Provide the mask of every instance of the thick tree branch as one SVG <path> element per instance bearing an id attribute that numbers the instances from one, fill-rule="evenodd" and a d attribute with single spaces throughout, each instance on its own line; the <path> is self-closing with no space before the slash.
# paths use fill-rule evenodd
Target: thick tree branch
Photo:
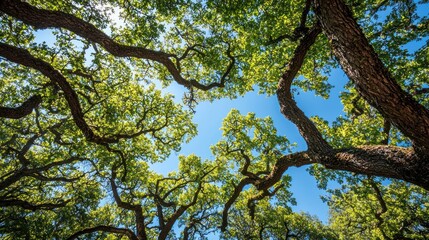
<path id="1" fill-rule="evenodd" d="M 189 203 L 184 205 L 180 205 L 178 209 L 174 211 L 174 212 L 167 221 L 163 227 L 162 227 L 158 237 L 159 240 L 163 240 L 167 238 L 169 233 L 180 216 L 182 216 L 190 207 L 195 205 L 197 203 L 200 192 L 203 190 L 203 179 L 209 174 L 214 171 L 217 167 L 215 167 L 207 171 L 203 172 L 202 176 L 199 177 L 195 180 L 185 181 L 188 182 L 197 182 L 198 184 L 197 188 L 193 193 L 192 199 Z M 157 180 L 157 190 L 158 188 L 159 180 L 158 182 Z M 162 215 L 162 211 L 161 209 L 161 213 Z M 167 196 L 166 194 L 165 197 Z"/>
<path id="2" fill-rule="evenodd" d="M 11 61 L 37 70 L 50 79 L 54 83 L 58 85 L 64 93 L 64 96 L 68 104 L 75 123 L 82 132 L 88 141 L 104 145 L 108 148 L 108 143 L 115 143 L 124 138 L 131 138 L 150 132 L 156 131 L 161 129 L 167 125 L 167 123 L 159 128 L 153 129 L 144 129 L 132 134 L 118 134 L 107 137 L 103 137 L 96 134 L 88 125 L 84 118 L 84 114 L 80 105 L 78 95 L 68 82 L 66 78 L 59 72 L 56 70 L 48 63 L 31 55 L 27 50 L 21 49 L 4 43 L 0 43 L 0 55 Z"/>
<path id="3" fill-rule="evenodd" d="M 161 231 L 158 237 L 159 240 L 163 240 L 167 238 L 168 234 L 171 230 L 172 229 L 174 224 L 181 215 L 190 207 L 196 204 L 198 199 L 198 196 L 202 189 L 202 187 L 200 183 L 199 185 L 193 196 L 192 201 L 188 204 L 180 206 L 172 215 L 168 220 L 164 227 Z"/>
<path id="4" fill-rule="evenodd" d="M 62 74 L 56 70 L 48 63 L 31 55 L 27 50 L 21 49 L 4 43 L 0 43 L 0 56 L 4 57 L 10 61 L 35 69 L 39 71 L 44 75 L 48 77 L 51 81 L 59 86 L 64 93 L 64 96 L 68 104 L 72 114 L 75 123 L 86 137 L 88 141 L 101 144 L 102 143 L 111 143 L 118 142 L 118 139 L 114 138 L 104 138 L 95 134 L 86 122 L 84 116 L 78 97 L 76 93 L 68 82 Z"/>
<path id="5" fill-rule="evenodd" d="M 298 152 L 292 154 L 281 156 L 276 162 L 270 174 L 264 178 L 256 182 L 255 185 L 258 190 L 263 190 L 268 189 L 280 180 L 286 170 L 290 167 L 298 167 L 315 163 L 309 156 L 307 152 Z"/>
<path id="6" fill-rule="evenodd" d="M 277 93 L 278 100 L 280 105 L 280 109 L 283 115 L 297 126 L 301 134 L 304 138 L 308 146 L 309 151 L 316 154 L 326 152 L 331 150 L 331 148 L 311 121 L 298 107 L 295 101 L 293 100 L 290 88 L 293 80 L 296 76 L 302 65 L 307 52 L 314 43 L 317 37 L 321 32 L 320 26 L 316 24 L 304 37 L 300 42 L 294 53 L 293 57 L 289 63 L 286 70 L 280 79 L 278 84 Z"/>
<path id="7" fill-rule="evenodd" d="M 31 114 L 32 110 L 38 107 L 42 101 L 42 99 L 40 95 L 34 95 L 28 99 L 20 106 L 15 108 L 5 107 L 0 107 L 0 117 L 6 118 L 17 119 L 24 117 L 30 114 Z"/>
<path id="8" fill-rule="evenodd" d="M 247 206 L 249 210 L 249 215 L 253 221 L 254 218 L 254 216 L 255 210 L 256 202 L 261 200 L 265 198 L 266 197 L 271 197 L 275 195 L 280 189 L 284 187 L 284 184 L 280 184 L 271 192 L 266 189 L 263 190 L 263 191 L 256 195 L 250 198 L 247 202 Z"/>
<path id="9" fill-rule="evenodd" d="M 244 178 L 246 179 L 241 180 L 239 184 L 236 187 L 235 185 L 234 191 L 232 195 L 226 203 L 225 203 L 222 215 L 222 222 L 220 228 L 223 233 L 225 231 L 228 224 L 228 212 L 230 208 L 231 208 L 233 204 L 239 196 L 244 187 L 249 184 L 253 182 L 253 180 L 249 178 Z"/>
<path id="10" fill-rule="evenodd" d="M 208 90 L 217 87 L 223 87 L 223 82 L 206 85 L 200 83 L 194 80 L 187 80 L 182 77 L 180 71 L 170 58 L 172 57 L 180 60 L 176 55 L 144 48 L 124 45 L 117 43 L 102 31 L 98 29 L 93 25 L 81 19 L 69 14 L 59 11 L 52 11 L 37 8 L 25 2 L 14 0 L 4 0 L 0 2 L 0 11 L 18 19 L 36 28 L 42 29 L 49 28 L 63 28 L 75 33 L 85 39 L 97 43 L 110 53 L 118 57 L 132 57 L 151 60 L 159 63 L 165 66 L 176 82 L 184 86 L 189 89 L 193 87 L 203 90 Z"/>
<path id="11" fill-rule="evenodd" d="M 300 152 L 284 156 L 278 159 L 271 173 L 263 179 L 254 183 L 258 190 L 268 189 L 278 182 L 285 171 L 292 166 L 297 167 L 310 164 L 319 163 L 329 169 L 336 170 L 343 170 L 361 174 L 394 178 L 404 180 L 422 187 L 429 191 L 429 180 L 426 173 L 429 172 L 429 164 L 427 159 L 421 159 L 412 149 L 392 146 L 380 145 L 374 146 L 360 146 L 355 148 L 337 149 L 332 152 L 314 159 L 306 152 Z"/>
<path id="12" fill-rule="evenodd" d="M 87 234 L 101 231 L 102 232 L 116 233 L 119 234 L 126 236 L 131 240 L 139 240 L 135 234 L 130 230 L 125 228 L 118 228 L 111 226 L 95 226 L 97 227 L 87 228 L 82 230 L 75 233 L 71 236 L 67 238 L 67 240 L 71 240 L 78 239 L 79 236 Z"/>
<path id="13" fill-rule="evenodd" d="M 412 96 L 403 90 L 391 75 L 388 70 L 381 61 L 353 17 L 353 14 L 342 0 L 314 0 L 315 12 L 325 34 L 328 38 L 334 54 L 337 58 L 348 77 L 355 83 L 356 88 L 361 96 L 372 106 L 378 110 L 383 116 L 387 120 L 413 141 L 417 152 L 422 155 L 426 155 L 429 149 L 429 110 L 414 100 Z"/>
<path id="14" fill-rule="evenodd" d="M 56 181 L 71 182 L 75 181 L 80 178 L 51 177 L 47 177 L 43 176 L 40 172 L 49 170 L 53 167 L 69 164 L 75 161 L 82 160 L 82 159 L 76 157 L 72 157 L 62 161 L 57 161 L 46 165 L 41 167 L 33 168 L 28 169 L 28 165 L 31 163 L 23 156 L 20 157 L 25 161 L 23 165 L 17 170 L 8 174 L 9 176 L 0 182 L 0 191 L 8 187 L 17 182 L 24 177 L 28 177 L 27 176 L 35 178 L 41 181 Z M 3 175 L 1 178 L 4 179 Z M 21 160 L 21 164 L 23 161 Z"/>

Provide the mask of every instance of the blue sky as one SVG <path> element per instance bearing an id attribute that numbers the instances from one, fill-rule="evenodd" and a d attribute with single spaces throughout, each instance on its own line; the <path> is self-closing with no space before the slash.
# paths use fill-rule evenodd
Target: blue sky
<path id="1" fill-rule="evenodd" d="M 177 169 L 178 163 L 177 159 L 179 154 L 188 155 L 193 153 L 205 159 L 213 159 L 210 150 L 210 146 L 218 141 L 221 137 L 221 133 L 220 129 L 223 119 L 233 107 L 238 110 L 244 115 L 250 112 L 255 112 L 256 116 L 262 118 L 268 116 L 272 118 L 279 134 L 284 135 L 292 142 L 296 142 L 298 145 L 295 151 L 306 150 L 306 145 L 296 127 L 281 114 L 276 96 L 271 96 L 259 95 L 255 92 L 249 92 L 244 96 L 233 100 L 227 99 L 222 99 L 211 102 L 202 102 L 198 104 L 194 118 L 194 122 L 198 124 L 198 130 L 199 134 L 188 144 L 184 144 L 181 151 L 177 153 L 172 153 L 169 159 L 164 162 L 151 165 L 154 170 L 164 174 Z M 305 92 L 299 91 L 299 94 L 295 94 L 295 99 L 298 105 L 304 112 L 309 117 L 317 115 L 331 122 L 343 113 L 343 107 L 338 96 L 342 90 L 344 92 L 343 86 L 346 82 L 347 78 L 341 69 L 336 69 L 331 72 L 329 79 L 329 83 L 334 86 L 328 100 L 315 96 L 313 92 Z M 325 192 L 317 188 L 315 179 L 307 172 L 305 167 L 299 168 L 290 168 L 286 173 L 292 176 L 292 185 L 290 189 L 297 201 L 297 205 L 292 208 L 296 211 L 303 211 L 317 216 L 326 223 L 328 219 L 328 208 L 326 204 L 322 202 L 320 198 Z M 163 91 L 175 94 L 177 102 L 181 102 L 181 98 L 185 89 L 174 83 Z M 36 42 L 41 42 L 46 41 L 51 45 L 55 40 L 49 30 L 38 31 Z M 429 11 L 428 4 L 422 4 L 418 11 L 419 16 L 426 16 Z M 427 38 L 420 42 L 415 42 L 404 47 L 412 51 L 421 46 Z"/>
<path id="2" fill-rule="evenodd" d="M 307 148 L 305 142 L 299 133 L 296 127 L 281 114 L 279 104 L 276 96 L 259 95 L 256 91 L 247 93 L 245 96 L 232 100 L 228 99 L 222 99 L 211 102 L 202 102 L 198 104 L 194 118 L 194 122 L 198 124 L 198 135 L 189 144 L 184 144 L 181 151 L 177 153 L 173 153 L 168 160 L 162 163 L 157 163 L 152 165 L 152 169 L 156 171 L 164 174 L 177 169 L 178 165 L 177 159 L 179 154 L 188 155 L 193 153 L 205 159 L 213 159 L 210 150 L 210 146 L 216 143 L 221 137 L 221 127 L 223 118 L 234 108 L 239 110 L 241 114 L 245 115 L 249 112 L 254 112 L 257 117 L 263 118 L 267 116 L 271 117 L 278 131 L 278 134 L 286 136 L 291 142 L 295 142 L 299 145 L 295 148 L 296 152 Z M 326 204 L 322 202 L 320 198 L 325 192 L 317 188 L 315 179 L 306 171 L 306 167 L 296 168 L 289 168 L 286 173 L 292 176 L 292 185 L 290 189 L 297 201 L 297 205 L 293 206 L 293 210 L 298 212 L 303 211 L 317 216 L 326 223 L 328 219 L 328 208 Z M 329 81 L 334 87 L 331 91 L 330 98 L 326 100 L 320 97 L 315 96 L 314 92 L 300 92 L 294 96 L 298 105 L 309 117 L 317 115 L 331 122 L 343 113 L 343 107 L 338 96 L 343 89 L 343 85 L 347 82 L 347 78 L 341 69 L 335 69 L 331 74 Z M 183 95 L 184 87 L 174 84 L 164 90 L 173 94 L 178 102 L 181 102 L 181 96 Z"/>
<path id="3" fill-rule="evenodd" d="M 254 112 L 258 118 L 263 118 L 269 115 L 273 120 L 274 124 L 278 131 L 278 134 L 286 136 L 290 141 L 298 144 L 294 151 L 306 150 L 306 146 L 305 142 L 299 133 L 295 125 L 286 119 L 280 112 L 280 108 L 276 96 L 259 95 L 256 90 L 236 99 L 221 99 L 210 102 L 200 102 L 195 109 L 194 121 L 198 126 L 198 135 L 188 143 L 184 144 L 180 152 L 173 153 L 164 163 L 151 164 L 152 170 L 165 174 L 178 168 L 178 158 L 179 154 L 188 155 L 193 153 L 205 159 L 213 159 L 209 147 L 219 141 L 221 137 L 221 132 L 220 128 L 223 120 L 232 108 L 238 109 L 241 114 L 245 115 L 250 112 Z M 298 91 L 299 94 L 295 94 L 295 99 L 298 105 L 304 112 L 309 117 L 317 115 L 331 122 L 343 113 L 343 107 L 338 96 L 343 89 L 343 85 L 346 83 L 347 79 L 343 71 L 339 69 L 336 69 L 331 72 L 329 83 L 334 86 L 330 93 L 330 98 L 326 100 L 315 95 L 314 92 L 308 92 Z M 315 179 L 306 171 L 306 167 L 296 168 L 289 168 L 286 173 L 292 176 L 292 185 L 290 189 L 297 201 L 297 205 L 292 207 L 294 211 L 300 212 L 301 211 L 316 215 L 321 220 L 327 223 L 328 217 L 328 207 L 320 198 L 325 192 L 317 188 Z M 55 42 L 55 38 L 50 30 L 37 30 L 35 42 L 45 42 L 52 47 Z M 176 102 L 181 103 L 181 99 L 186 88 L 173 82 L 169 87 L 163 90 L 164 93 L 170 93 L 174 95 Z"/>

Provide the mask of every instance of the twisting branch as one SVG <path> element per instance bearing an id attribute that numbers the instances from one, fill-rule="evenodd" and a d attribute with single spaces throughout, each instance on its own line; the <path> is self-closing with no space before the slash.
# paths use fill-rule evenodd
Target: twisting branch
<path id="1" fill-rule="evenodd" d="M 182 77 L 180 71 L 170 58 L 174 58 L 179 59 L 176 55 L 144 48 L 120 44 L 115 41 L 93 25 L 81 19 L 69 14 L 59 11 L 55 11 L 40 9 L 29 4 L 18 0 L 4 0 L 0 2 L 0 11 L 20 20 L 27 24 L 39 29 L 54 28 L 63 28 L 75 33 L 83 38 L 96 43 L 103 47 L 107 51 L 113 55 L 119 57 L 132 57 L 151 60 L 159 63 L 165 66 L 176 82 L 184 86 L 189 89 L 193 87 L 203 90 L 208 90 L 217 87 L 223 87 L 222 83 L 213 83 L 206 85 L 200 83 L 194 80 L 187 80 Z"/>
<path id="2" fill-rule="evenodd" d="M 303 38 L 295 50 L 294 54 L 286 70 L 279 80 L 277 91 L 277 95 L 281 111 L 284 116 L 295 124 L 298 128 L 300 133 L 305 140 L 311 153 L 318 153 L 329 152 L 331 148 L 311 121 L 298 107 L 291 94 L 291 87 L 293 79 L 295 78 L 303 63 L 306 55 L 310 48 L 314 43 L 317 37 L 322 32 L 320 27 L 317 23 Z"/>
<path id="3" fill-rule="evenodd" d="M 103 226 L 98 226 L 84 229 L 75 233 L 71 236 L 66 239 L 69 240 L 79 239 L 79 236 L 87 234 L 101 231 L 102 232 L 106 232 L 115 233 L 127 236 L 130 240 L 139 240 L 135 234 L 130 230 L 125 228 L 119 228 L 111 226 L 105 226 L 101 225 Z"/>
<path id="4" fill-rule="evenodd" d="M 35 168 L 28 168 L 30 161 L 22 155 L 21 159 L 25 160 L 21 167 L 12 174 L 8 174 L 8 178 L 0 177 L 5 180 L 0 181 L 0 191 L 8 187 L 17 182 L 24 177 L 29 176 L 37 179 L 41 181 L 55 181 L 72 182 L 77 180 L 81 177 L 74 178 L 56 177 L 47 177 L 43 176 L 40 172 L 44 171 L 48 171 L 50 169 L 54 167 L 63 165 L 68 164 L 80 160 L 85 160 L 80 158 L 74 157 L 69 158 L 65 160 L 53 162 L 44 166 Z"/>
<path id="5" fill-rule="evenodd" d="M 21 106 L 15 108 L 5 107 L 1 107 L 0 105 L 0 117 L 6 118 L 17 119 L 24 117 L 30 114 L 33 110 L 34 109 L 38 107 L 42 101 L 42 99 L 40 95 L 35 95 L 33 96 L 32 96 L 24 102 Z"/>
<path id="6" fill-rule="evenodd" d="M 112 175 L 110 179 L 110 182 L 112 191 L 116 204 L 121 208 L 133 211 L 135 215 L 135 219 L 137 230 L 137 235 L 136 239 L 142 240 L 146 240 L 147 238 L 145 227 L 143 212 L 141 205 L 137 205 L 131 204 L 127 202 L 122 201 L 122 200 L 119 195 L 117 186 L 115 182 L 116 177 L 117 175 L 116 170 L 114 167 L 112 170 Z"/>
<path id="7" fill-rule="evenodd" d="M 313 164 L 314 162 L 309 156 L 307 152 L 299 152 L 291 154 L 282 156 L 276 162 L 270 174 L 256 182 L 255 185 L 258 190 L 263 190 L 268 189 L 280 180 L 284 172 L 290 167 L 298 167 L 306 165 Z"/>
<path id="8" fill-rule="evenodd" d="M 306 28 L 306 23 L 309 12 L 311 8 L 312 2 L 312 0 L 305 0 L 305 6 L 303 11 L 301 15 L 300 21 L 300 25 L 299 25 L 298 29 L 302 29 Z"/>
<path id="9" fill-rule="evenodd" d="M 271 192 L 268 190 L 264 190 L 258 194 L 250 198 L 247 203 L 247 207 L 249 208 L 249 215 L 253 221 L 254 218 L 254 216 L 255 210 L 256 202 L 261 200 L 265 198 L 266 197 L 271 197 L 275 195 L 280 189 L 284 187 L 284 184 L 281 184 L 278 186 Z"/>
<path id="10" fill-rule="evenodd" d="M 383 237 L 387 240 L 388 240 L 392 239 L 388 237 L 385 232 L 382 228 L 382 224 L 384 223 L 384 220 L 381 215 L 388 211 L 386 202 L 385 202 L 381 191 L 377 184 L 371 176 L 368 176 L 367 180 L 369 184 L 374 191 L 377 199 L 381 207 L 381 209 L 377 210 L 376 214 L 375 212 L 375 217 L 377 220 L 378 221 L 377 226 L 382 233 Z"/>
<path id="11" fill-rule="evenodd" d="M 106 138 L 96 135 L 86 122 L 84 116 L 79 100 L 78 96 L 65 77 L 48 63 L 44 61 L 33 56 L 26 50 L 9 45 L 4 43 L 0 43 L 0 56 L 4 57 L 10 61 L 35 69 L 39 71 L 44 75 L 48 77 L 51 81 L 59 86 L 64 93 L 64 96 L 68 104 L 75 123 L 79 128 L 87 139 L 89 141 L 96 143 L 111 143 L 118 142 L 118 139 L 114 138 Z"/>
<path id="12" fill-rule="evenodd" d="M 204 183 L 203 179 L 216 169 L 218 167 L 213 167 L 207 171 L 203 172 L 203 174 L 195 180 L 190 180 L 185 182 L 196 182 L 197 184 L 197 188 L 193 194 L 192 199 L 189 203 L 182 205 L 181 205 L 177 208 L 166 222 L 165 225 L 163 222 L 163 227 L 161 227 L 161 231 L 159 234 L 158 238 L 159 240 L 163 240 L 167 238 L 169 233 L 173 227 L 179 217 L 183 215 L 189 208 L 197 204 L 198 198 L 201 191 L 203 191 L 203 183 Z M 162 209 L 160 209 L 161 211 L 161 216 L 163 216 Z M 158 188 L 159 180 L 158 182 L 157 180 L 157 190 Z M 168 194 L 172 192 L 173 191 L 167 191 Z M 164 197 L 164 198 L 167 197 L 167 193 Z M 180 185 L 184 186 L 185 185 L 179 184 L 180 187 Z M 178 189 L 176 187 L 172 189 Z"/>
<path id="13" fill-rule="evenodd" d="M 222 215 L 222 222 L 220 228 L 223 233 L 225 231 L 228 224 L 228 212 L 230 208 L 231 208 L 233 204 L 239 196 L 244 187 L 249 184 L 253 182 L 252 181 L 250 178 L 246 178 L 242 180 L 241 180 L 239 184 L 236 187 L 235 185 L 234 191 L 232 195 L 226 203 L 225 203 Z"/>
<path id="14" fill-rule="evenodd" d="M 285 39 L 287 39 L 293 42 L 297 41 L 307 33 L 309 29 L 306 27 L 306 23 L 308 15 L 309 12 L 311 8 L 312 0 L 305 0 L 305 5 L 303 10 L 301 14 L 300 22 L 299 26 L 295 28 L 292 34 L 285 34 L 281 35 L 274 39 L 270 37 L 269 41 L 267 41 L 264 45 L 266 46 L 278 43 L 284 40 Z"/>
<path id="15" fill-rule="evenodd" d="M 338 170 L 343 170 L 361 174 L 394 178 L 404 180 L 422 187 L 429 191 L 429 179 L 426 177 L 429 170 L 429 164 L 426 162 L 422 162 L 418 156 L 412 149 L 392 146 L 379 145 L 373 146 L 361 146 L 353 148 L 336 149 L 322 157 L 316 159 L 311 157 L 307 152 L 300 152 L 286 155 L 278 159 L 271 173 L 263 179 L 256 182 L 255 186 L 260 190 L 267 189 L 279 181 L 282 175 L 288 168 L 293 166 L 298 167 L 315 163 L 319 163 L 329 169 Z"/>
<path id="16" fill-rule="evenodd" d="M 26 50 L 2 43 L 0 43 L 0 56 L 4 57 L 10 61 L 35 69 L 39 71 L 54 83 L 59 86 L 64 93 L 64 96 L 69 106 L 74 122 L 82 132 L 88 141 L 107 146 L 110 143 L 117 143 L 121 139 L 133 138 L 146 133 L 157 131 L 165 127 L 168 123 L 158 128 L 148 129 L 142 129 L 135 133 L 131 134 L 115 134 L 109 137 L 103 137 L 96 134 L 91 128 L 85 120 L 83 111 L 81 107 L 77 93 L 71 86 L 65 77 L 48 63 L 33 56 Z"/>
<path id="17" fill-rule="evenodd" d="M 193 196 L 192 201 L 188 204 L 180 206 L 171 216 L 166 223 L 164 227 L 161 231 L 158 237 L 159 240 L 163 240 L 167 238 L 168 234 L 171 230 L 172 229 L 174 224 L 181 215 L 190 207 L 196 204 L 198 199 L 198 196 L 202 189 L 202 185 L 201 182 L 198 186 L 198 187 Z"/>

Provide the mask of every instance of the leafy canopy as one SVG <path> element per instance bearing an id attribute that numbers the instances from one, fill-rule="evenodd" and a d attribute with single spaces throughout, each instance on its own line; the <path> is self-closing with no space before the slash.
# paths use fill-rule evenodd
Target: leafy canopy
<path id="1" fill-rule="evenodd" d="M 359 84 L 334 48 L 343 40 L 331 37 L 318 1 L 226 1 L 214 0 L 196 1 L 94 0 L 22 1 L 1 0 L 0 8 L 0 239 L 125 239 L 205 239 L 216 236 L 228 239 L 423 239 L 429 238 L 428 185 L 427 176 L 415 181 L 410 171 L 402 175 L 385 167 L 411 169 L 398 164 L 377 165 L 381 161 L 395 159 L 427 170 L 426 155 L 413 150 L 418 142 L 383 112 L 384 108 L 370 102 Z M 427 1 L 369 1 L 345 1 L 367 42 L 375 50 L 374 54 L 361 53 L 381 60 L 388 75 L 419 106 L 428 107 L 428 67 L 429 63 Z M 193 120 L 194 108 L 200 101 L 239 97 L 255 89 L 261 94 L 278 95 L 283 115 L 297 126 L 307 143 L 308 151 L 298 152 L 288 137 L 279 135 L 270 116 L 261 119 L 253 113 L 244 113 L 232 108 L 221 126 L 222 136 L 211 148 L 212 159 L 204 159 L 194 154 L 177 157 L 178 169 L 165 175 L 153 171 L 149 164 L 164 161 L 199 133 Z M 291 178 L 285 172 L 290 166 L 312 165 L 308 170 L 328 192 L 324 198 L 331 210 L 328 224 L 306 213 L 293 213 L 290 207 L 296 202 L 290 190 Z M 344 114 L 331 123 L 316 115 L 310 119 L 297 107 L 292 95 L 306 90 L 328 99 L 332 85 L 329 73 L 341 65 L 350 77 L 339 97 L 344 107 Z M 186 91 L 181 101 L 164 89 L 177 83 Z M 324 152 L 315 151 L 314 142 L 326 147 Z M 380 87 L 377 82 L 365 87 L 372 90 Z M 391 177 L 403 180 L 381 178 Z"/>

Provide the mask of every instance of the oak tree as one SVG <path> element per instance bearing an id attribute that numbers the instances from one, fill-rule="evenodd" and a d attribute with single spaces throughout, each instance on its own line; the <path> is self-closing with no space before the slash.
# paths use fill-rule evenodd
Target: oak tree
<path id="1" fill-rule="evenodd" d="M 201 239 L 215 233 L 224 238 L 247 239 L 300 239 L 304 238 L 343 239 L 350 236 L 389 239 L 427 237 L 429 226 L 427 198 L 429 187 L 429 151 L 428 70 L 429 55 L 428 40 L 429 18 L 423 14 L 428 1 L 336 0 L 262 1 L 181 0 L 173 1 L 116 0 L 42 1 L 0 0 L 0 93 L 0 224 L 0 236 L 8 239 L 77 239 L 81 238 L 134 239 Z M 150 163 L 161 162 L 198 133 L 192 119 L 197 102 L 243 95 L 255 88 L 262 94 L 277 95 L 281 113 L 296 126 L 307 145 L 307 151 L 295 151 L 288 139 L 278 134 L 270 117 L 262 118 L 232 110 L 224 119 L 221 139 L 212 147 L 213 159 L 204 160 L 195 155 L 178 156 L 179 168 L 165 176 L 150 170 Z M 327 201 L 331 208 L 331 224 L 327 226 L 308 214 L 291 212 L 293 201 L 287 168 L 308 166 L 322 188 L 326 188 L 329 179 L 343 184 L 340 189 L 330 189 Z M 317 116 L 309 118 L 293 99 L 299 88 L 329 99 L 330 71 L 341 67 L 348 77 L 341 97 L 345 114 L 331 123 Z M 161 90 L 171 84 L 179 84 L 186 92 L 181 103 Z M 41 33 L 50 35 L 51 44 L 37 39 Z"/>

